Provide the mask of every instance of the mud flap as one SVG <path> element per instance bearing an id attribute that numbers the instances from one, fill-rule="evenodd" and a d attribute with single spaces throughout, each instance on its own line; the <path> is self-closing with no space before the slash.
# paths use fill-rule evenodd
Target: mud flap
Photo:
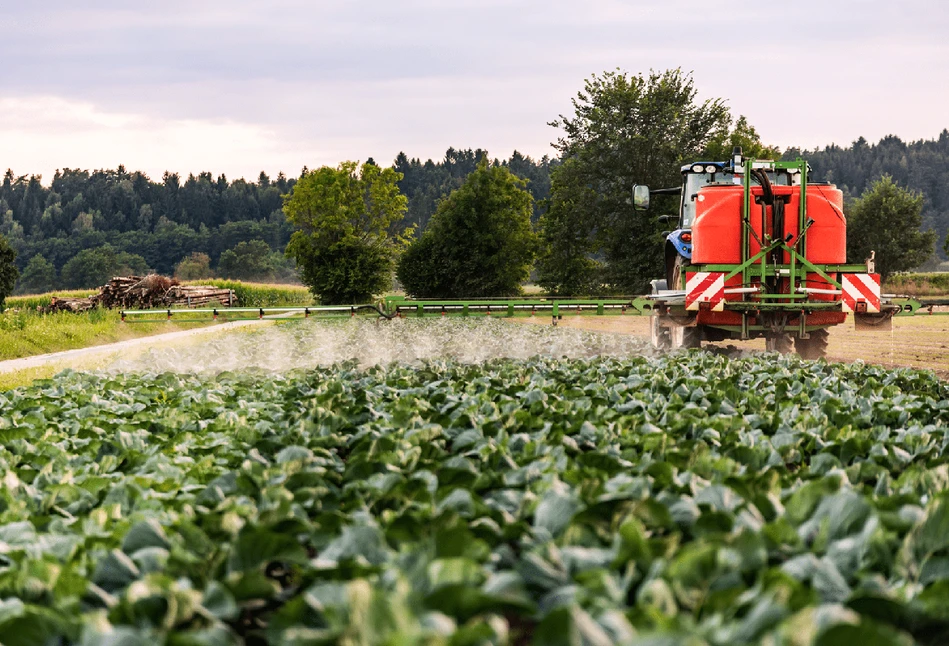
<path id="1" fill-rule="evenodd" d="M 856 331 L 888 331 L 892 330 L 892 319 L 896 311 L 895 309 L 887 309 L 882 312 L 876 313 L 854 312 L 854 323 Z"/>

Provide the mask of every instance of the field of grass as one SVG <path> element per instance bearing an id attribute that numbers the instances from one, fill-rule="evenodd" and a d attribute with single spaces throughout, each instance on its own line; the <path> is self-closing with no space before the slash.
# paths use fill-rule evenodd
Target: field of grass
<path id="1" fill-rule="evenodd" d="M 32 310 L 23 309 L 19 310 L 9 309 L 0 315 L 0 360 L 13 359 L 104 344 L 154 334 L 192 328 L 203 324 L 199 323 L 171 323 L 163 322 L 135 324 L 121 323 L 119 310 L 94 309 L 80 314 L 62 312 L 39 314 Z"/>

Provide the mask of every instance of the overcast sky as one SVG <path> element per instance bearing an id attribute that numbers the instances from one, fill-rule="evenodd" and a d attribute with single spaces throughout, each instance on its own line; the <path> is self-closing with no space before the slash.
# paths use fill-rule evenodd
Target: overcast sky
<path id="1" fill-rule="evenodd" d="M 679 67 L 692 72 L 702 98 L 725 97 L 734 115 L 745 114 L 767 144 L 814 148 L 833 143 L 846 146 L 861 135 L 874 142 L 891 133 L 907 140 L 936 138 L 949 124 L 949 3 L 945 0 L 836 0 L 785 2 L 685 2 L 633 0 L 541 1 L 464 0 L 416 0 L 341 2 L 286 0 L 268 2 L 177 0 L 154 2 L 49 0 L 39 3 L 0 0 L 0 166 L 19 174 L 42 173 L 47 184 L 55 168 L 115 168 L 119 163 L 159 180 L 163 171 L 224 173 L 230 178 L 255 178 L 260 171 L 297 175 L 302 168 L 372 157 L 389 164 L 400 150 L 412 157 L 441 159 L 447 148 L 485 147 L 494 157 L 508 157 L 515 149 L 535 157 L 550 153 L 557 131 L 546 124 L 571 108 L 570 101 L 591 74 L 617 68 L 633 73 Z"/>

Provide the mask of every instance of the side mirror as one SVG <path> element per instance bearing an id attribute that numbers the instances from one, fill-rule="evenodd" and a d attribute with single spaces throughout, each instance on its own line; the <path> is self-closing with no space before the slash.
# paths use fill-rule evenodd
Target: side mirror
<path id="1" fill-rule="evenodd" d="M 633 190 L 633 201 L 634 209 L 638 211 L 643 211 L 648 210 L 650 203 L 650 194 L 648 186 L 642 185 L 634 185 Z"/>

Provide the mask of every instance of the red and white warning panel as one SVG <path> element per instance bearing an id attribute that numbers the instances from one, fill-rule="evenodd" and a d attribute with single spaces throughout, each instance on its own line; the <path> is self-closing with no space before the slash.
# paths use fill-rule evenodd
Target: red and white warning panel
<path id="1" fill-rule="evenodd" d="M 723 311 L 725 298 L 725 274 L 721 272 L 696 272 L 689 275 L 686 285 L 686 296 L 685 301 L 686 309 L 695 311 L 699 310 L 702 303 L 710 303 L 705 307 L 713 311 Z"/>
<path id="2" fill-rule="evenodd" d="M 856 312 L 879 313 L 881 309 L 881 291 L 879 274 L 842 274 L 842 310 L 850 312 Z"/>

